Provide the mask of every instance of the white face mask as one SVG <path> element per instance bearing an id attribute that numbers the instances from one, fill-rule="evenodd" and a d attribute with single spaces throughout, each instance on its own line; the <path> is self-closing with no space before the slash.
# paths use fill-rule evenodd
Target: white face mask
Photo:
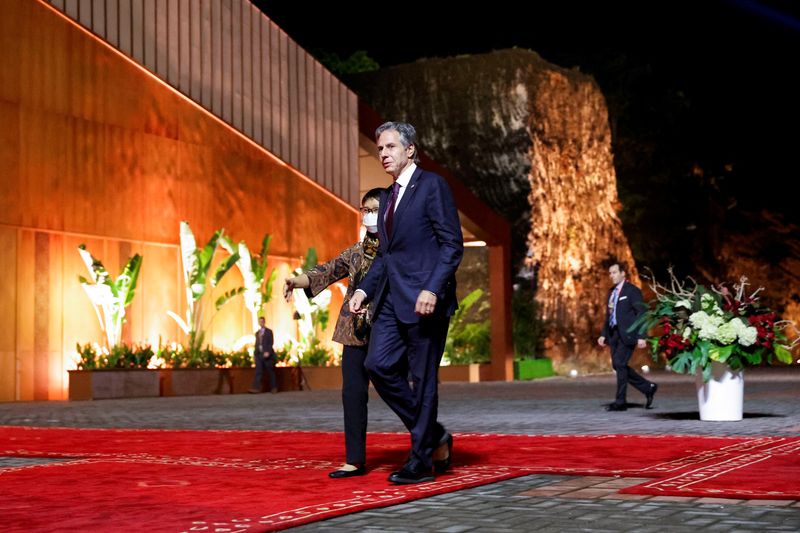
<path id="1" fill-rule="evenodd" d="M 377 213 L 369 213 L 362 216 L 362 220 L 363 224 L 369 232 L 373 233 L 377 233 L 378 215 Z"/>

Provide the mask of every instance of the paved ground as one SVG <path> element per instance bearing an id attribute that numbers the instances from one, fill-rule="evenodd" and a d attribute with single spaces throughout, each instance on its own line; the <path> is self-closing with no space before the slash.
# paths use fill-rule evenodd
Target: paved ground
<path id="1" fill-rule="evenodd" d="M 800 531 L 800 501 L 754 501 L 652 497 L 617 494 L 617 489 L 638 480 L 534 475 L 386 508 L 362 512 L 296 528 L 290 531 L 431 531 L 455 533 L 465 531 L 520 532 L 534 531 Z M 610 375 L 576 378 L 556 378 L 520 383 L 443 384 L 440 388 L 440 418 L 452 432 L 488 432 L 518 434 L 589 434 L 782 435 L 800 435 L 800 368 L 751 370 L 746 373 L 745 420 L 733 423 L 699 422 L 693 380 L 672 374 L 656 374 L 651 378 L 660 384 L 653 411 L 642 409 L 643 397 L 636 391 L 629 392 L 630 410 L 618 413 L 605 412 L 602 406 L 613 398 L 614 378 Z M 341 410 L 337 391 L 309 391 L 276 394 L 90 401 L 84 402 L 0 403 L 0 425 L 81 427 L 221 429 L 282 429 L 341 430 Z M 370 402 L 370 429 L 376 431 L 404 431 L 400 423 L 373 392 Z M 0 468 L 14 465 L 18 459 L 0 458 Z M 414 528 L 408 526 L 408 514 L 414 514 Z"/>

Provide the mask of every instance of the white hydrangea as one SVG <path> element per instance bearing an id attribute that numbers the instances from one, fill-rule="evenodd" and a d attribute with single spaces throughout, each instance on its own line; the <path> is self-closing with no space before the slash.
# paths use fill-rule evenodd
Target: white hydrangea
<path id="1" fill-rule="evenodd" d="M 691 336 L 692 332 L 692 328 L 687 326 L 684 330 L 683 333 L 682 337 L 683 339 L 687 339 Z"/>
<path id="2" fill-rule="evenodd" d="M 698 335 L 701 339 L 708 340 L 715 340 L 716 338 L 717 329 L 723 324 L 723 317 L 716 315 L 710 315 L 704 311 L 699 311 L 692 314 L 689 318 L 690 323 L 698 331 Z"/>
<path id="3" fill-rule="evenodd" d="M 717 328 L 715 335 L 715 340 L 720 344 L 724 346 L 731 344 L 737 340 L 737 332 L 736 319 L 723 324 Z"/>
<path id="4" fill-rule="evenodd" d="M 745 321 L 740 318 L 735 318 L 732 322 L 736 324 L 738 341 L 741 345 L 746 347 L 754 344 L 757 338 L 757 328 L 748 325 Z"/>
<path id="5" fill-rule="evenodd" d="M 691 310 L 692 306 L 692 305 L 691 301 L 684 299 L 683 299 L 676 302 L 674 307 L 677 308 L 682 307 L 688 310 Z"/>

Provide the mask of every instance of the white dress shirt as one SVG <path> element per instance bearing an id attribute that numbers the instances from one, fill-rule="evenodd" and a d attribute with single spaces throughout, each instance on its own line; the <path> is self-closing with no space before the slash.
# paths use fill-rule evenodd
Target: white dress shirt
<path id="1" fill-rule="evenodd" d="M 412 162 L 398 177 L 395 181 L 400 185 L 394 207 L 394 211 L 396 212 L 398 206 L 407 188 L 411 178 L 418 165 Z M 365 291 L 357 288 L 355 292 L 360 292 L 366 296 Z M 384 213 L 384 220 L 385 222 L 386 213 Z"/>
<path id="2" fill-rule="evenodd" d="M 407 188 L 411 178 L 413 174 L 417 167 L 415 163 L 412 162 L 401 174 L 396 181 L 400 186 L 394 208 L 395 212 Z"/>

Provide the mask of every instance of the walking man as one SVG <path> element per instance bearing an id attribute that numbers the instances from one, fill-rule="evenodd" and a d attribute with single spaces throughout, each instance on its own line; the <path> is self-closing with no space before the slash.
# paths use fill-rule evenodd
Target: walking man
<path id="1" fill-rule="evenodd" d="M 418 167 L 416 131 L 411 124 L 388 121 L 375 131 L 378 154 L 385 171 L 393 178 L 393 185 L 381 194 L 378 224 L 380 245 L 378 255 L 350 302 L 352 312 L 358 312 L 366 301 L 373 302 L 373 323 L 368 354 L 365 364 L 376 390 L 402 421 L 411 434 L 411 452 L 406 463 L 389 477 L 390 482 L 405 484 L 433 481 L 432 469 L 441 472 L 449 469 L 453 438 L 438 421 L 438 368 L 443 353 L 450 317 L 457 307 L 455 273 L 463 256 L 463 239 L 458 213 L 449 187 L 441 176 Z M 410 372 L 412 385 L 407 381 Z"/>

